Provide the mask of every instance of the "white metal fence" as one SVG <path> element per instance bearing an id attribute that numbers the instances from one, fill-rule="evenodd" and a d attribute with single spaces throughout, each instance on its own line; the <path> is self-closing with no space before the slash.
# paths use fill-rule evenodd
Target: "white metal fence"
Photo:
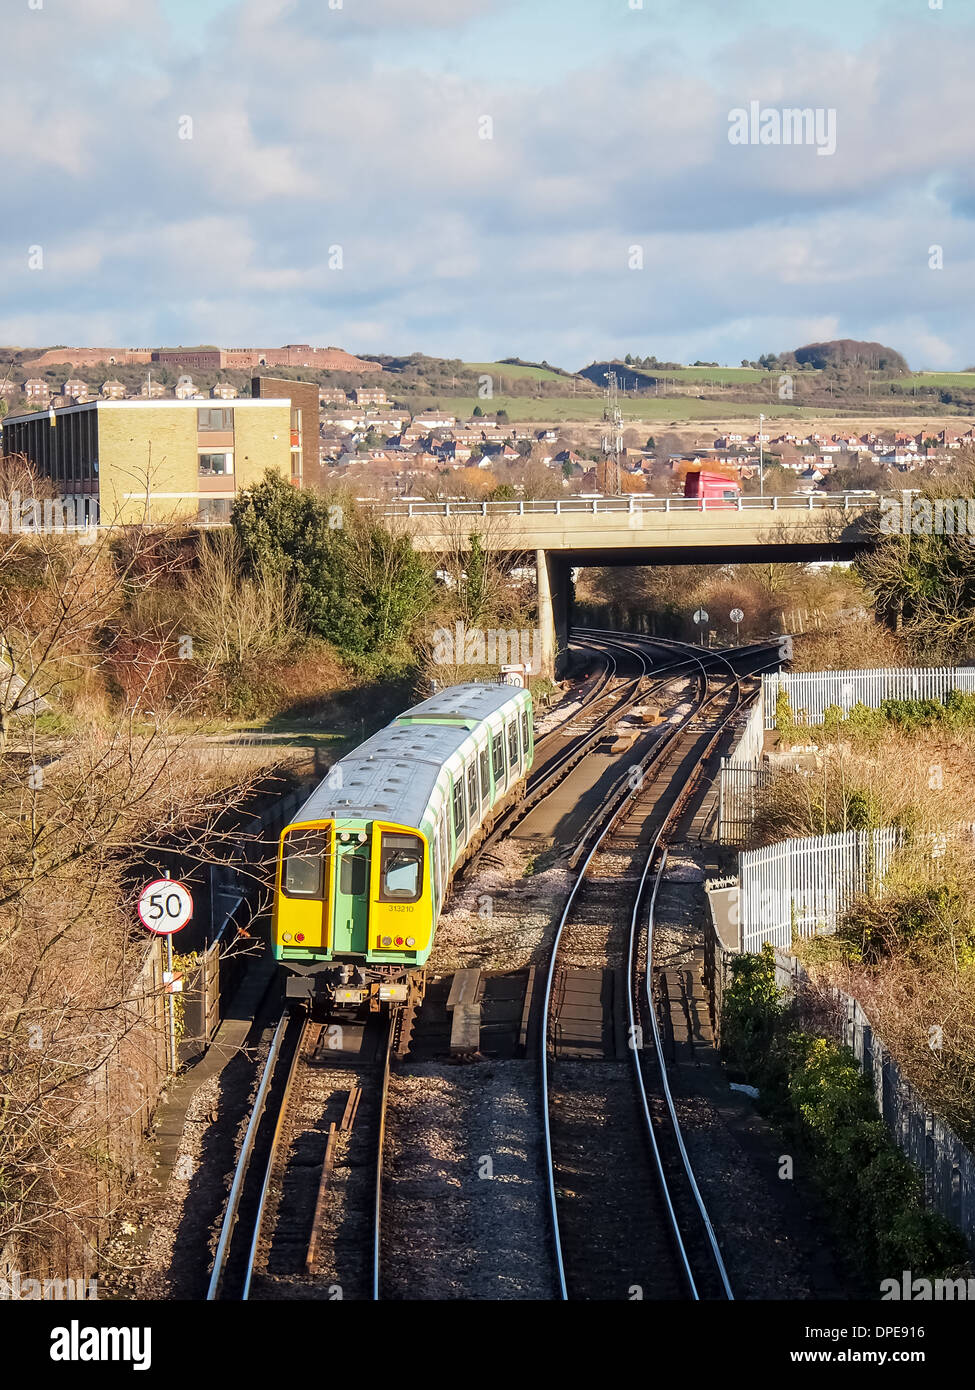
<path id="1" fill-rule="evenodd" d="M 771 511 L 821 511 L 857 513 L 878 507 L 878 498 L 859 495 L 810 493 L 791 496 L 740 496 L 733 500 L 630 494 L 620 497 L 579 497 L 502 501 L 400 502 L 375 504 L 385 515 L 410 517 L 472 515 L 515 515 L 629 512 Z"/>
<path id="2" fill-rule="evenodd" d="M 790 992 L 799 1004 L 804 1024 L 850 1047 L 874 1094 L 878 1109 L 894 1142 L 923 1175 L 925 1204 L 942 1214 L 964 1237 L 975 1252 L 975 1157 L 943 1119 L 931 1110 L 900 1070 L 857 1000 L 837 987 L 815 986 L 797 958 L 776 950 L 776 983 Z"/>
<path id="3" fill-rule="evenodd" d="M 876 709 L 887 699 L 945 699 L 950 691 L 957 689 L 967 693 L 975 692 L 975 667 L 939 668 L 885 668 L 874 670 L 846 670 L 796 673 L 780 672 L 765 674 L 763 680 L 765 729 L 775 728 L 776 702 L 780 690 L 788 694 L 793 716 L 799 724 L 821 725 L 827 707 L 837 706 L 847 714 L 857 703 Z"/>
<path id="4" fill-rule="evenodd" d="M 756 953 L 766 941 L 778 947 L 789 947 L 795 935 L 804 937 L 833 932 L 855 898 L 878 887 L 895 851 L 903 843 L 903 832 L 894 827 L 786 840 L 759 850 L 739 854 L 739 910 L 741 950 Z"/>
<path id="5" fill-rule="evenodd" d="M 719 778 L 719 805 L 717 837 L 721 843 L 740 844 L 745 841 L 754 819 L 758 792 L 767 784 L 770 774 L 761 764 L 764 741 L 764 691 L 760 691 L 735 746 L 730 755 L 722 760 Z"/>

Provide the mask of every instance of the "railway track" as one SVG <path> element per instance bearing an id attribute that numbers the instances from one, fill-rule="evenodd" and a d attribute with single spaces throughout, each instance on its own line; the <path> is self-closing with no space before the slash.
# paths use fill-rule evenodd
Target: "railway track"
<path id="1" fill-rule="evenodd" d="M 358 1022 L 300 1020 L 283 1016 L 276 1029 L 243 1140 L 218 1241 L 207 1296 L 209 1300 L 290 1299 L 378 1299 L 381 1295 L 381 1230 L 385 1120 L 390 1063 L 409 1024 L 396 1010 Z"/>
<path id="2" fill-rule="evenodd" d="M 658 642 L 654 639 L 617 641 L 612 634 L 588 631 L 580 644 L 599 655 L 604 660 L 604 668 L 594 687 L 587 692 L 582 706 L 562 725 L 539 740 L 536 746 L 535 764 L 527 781 L 524 797 L 503 814 L 461 871 L 463 876 L 473 875 L 484 858 L 526 815 L 548 797 L 617 722 L 648 698 L 657 687 L 675 678 L 683 670 L 695 668 L 696 660 L 684 655 L 654 666 L 649 649 L 655 647 L 681 654 L 686 650 L 680 643 Z M 636 672 L 622 677 L 619 669 L 621 655 L 636 665 Z"/>
<path id="3" fill-rule="evenodd" d="M 666 841 L 680 823 L 724 730 L 745 703 L 743 679 L 723 655 L 703 653 L 690 657 L 698 667 L 698 693 L 688 712 L 615 787 L 587 826 L 575 857 L 578 871 L 555 934 L 545 986 L 541 1047 L 542 1103 L 550 1214 L 559 1295 L 565 1299 L 729 1299 L 734 1297 L 717 1240 L 687 1154 L 670 1090 L 654 1000 L 652 910 L 664 870 Z M 641 931 L 650 881 L 650 929 Z"/>

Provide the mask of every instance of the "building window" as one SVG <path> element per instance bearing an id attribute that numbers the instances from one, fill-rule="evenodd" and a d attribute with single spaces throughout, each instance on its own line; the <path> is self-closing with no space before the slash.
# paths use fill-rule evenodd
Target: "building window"
<path id="1" fill-rule="evenodd" d="M 207 452 L 199 454 L 198 463 L 199 477 L 215 477 L 233 475 L 233 452 Z"/>
<path id="2" fill-rule="evenodd" d="M 229 432 L 233 430 L 234 413 L 232 408 L 198 408 L 198 432 Z"/>
<path id="3" fill-rule="evenodd" d="M 231 512 L 231 498 L 200 498 L 198 509 L 198 519 L 204 525 L 229 523 Z"/>

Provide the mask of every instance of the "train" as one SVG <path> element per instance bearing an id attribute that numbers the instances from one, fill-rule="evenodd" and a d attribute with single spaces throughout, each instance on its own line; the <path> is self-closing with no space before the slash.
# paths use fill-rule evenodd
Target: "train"
<path id="1" fill-rule="evenodd" d="M 271 928 L 274 957 L 286 972 L 285 995 L 295 1008 L 375 1012 L 388 1003 L 410 1004 L 422 997 L 426 966 L 453 875 L 478 847 L 503 811 L 523 797 L 534 758 L 533 701 L 529 690 L 504 684 L 467 683 L 445 688 L 405 712 L 333 766 L 280 835 Z"/>

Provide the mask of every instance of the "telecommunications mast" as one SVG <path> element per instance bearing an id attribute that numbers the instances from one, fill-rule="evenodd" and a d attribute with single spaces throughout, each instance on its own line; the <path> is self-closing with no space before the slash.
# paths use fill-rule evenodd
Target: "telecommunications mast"
<path id="1" fill-rule="evenodd" d="M 609 495 L 620 495 L 622 491 L 621 476 L 621 468 L 623 445 L 622 431 L 623 422 L 619 399 L 618 380 L 615 372 L 611 371 L 606 374 L 607 381 L 605 415 L 610 427 L 602 440 L 602 449 L 604 461 L 605 492 Z"/>

